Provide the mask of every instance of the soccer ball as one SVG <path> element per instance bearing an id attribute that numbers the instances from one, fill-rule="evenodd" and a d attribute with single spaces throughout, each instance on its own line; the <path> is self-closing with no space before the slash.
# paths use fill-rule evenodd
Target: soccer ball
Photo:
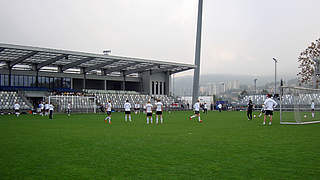
<path id="1" fill-rule="evenodd" d="M 307 115 L 305 113 L 304 118 L 307 118 Z"/>
<path id="2" fill-rule="evenodd" d="M 254 118 L 256 118 L 256 115 L 254 115 Z"/>

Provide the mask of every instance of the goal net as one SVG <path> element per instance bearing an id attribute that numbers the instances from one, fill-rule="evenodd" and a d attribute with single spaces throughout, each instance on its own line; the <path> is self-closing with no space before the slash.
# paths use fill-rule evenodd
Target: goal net
<path id="1" fill-rule="evenodd" d="M 60 95 L 56 96 L 50 96 L 45 98 L 46 102 L 51 103 L 55 106 L 54 110 L 58 112 L 66 112 L 68 107 L 69 102 L 71 106 L 71 112 L 90 113 L 96 113 L 96 99 L 95 97 L 85 96 L 67 96 Z"/>
<path id="2" fill-rule="evenodd" d="M 320 123 L 320 89 L 316 89 L 297 87 L 289 87 L 284 86 L 280 87 L 281 91 L 280 104 L 280 124 L 303 124 Z M 314 111 L 313 109 L 314 106 Z"/>

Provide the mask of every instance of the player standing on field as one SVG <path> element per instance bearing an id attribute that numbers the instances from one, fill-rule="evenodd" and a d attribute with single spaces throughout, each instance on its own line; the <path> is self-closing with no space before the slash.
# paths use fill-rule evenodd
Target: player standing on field
<path id="1" fill-rule="evenodd" d="M 140 104 L 136 103 L 135 104 L 135 114 L 139 114 L 138 113 L 140 109 Z"/>
<path id="2" fill-rule="evenodd" d="M 44 105 L 42 101 L 41 100 L 39 105 L 40 111 L 40 115 L 43 116 L 44 114 Z"/>
<path id="3" fill-rule="evenodd" d="M 107 119 L 108 121 L 108 123 L 111 124 L 111 111 L 112 107 L 110 99 L 106 104 L 106 108 L 107 116 L 104 120 L 107 124 Z"/>
<path id="4" fill-rule="evenodd" d="M 315 105 L 314 100 L 312 100 L 311 105 L 312 118 L 316 117 L 315 116 Z"/>
<path id="5" fill-rule="evenodd" d="M 147 124 L 149 124 L 149 119 L 150 117 L 150 122 L 152 125 L 153 120 L 152 119 L 152 107 L 153 107 L 150 102 L 149 100 L 148 103 L 145 105 L 147 118 Z"/>
<path id="6" fill-rule="evenodd" d="M 272 119 L 274 107 L 278 106 L 277 105 L 277 103 L 271 98 L 271 94 L 267 94 L 267 98 L 264 103 L 265 107 L 265 112 L 263 125 L 267 124 L 266 123 L 266 118 L 269 114 L 270 120 L 269 125 L 272 125 Z"/>
<path id="7" fill-rule="evenodd" d="M 49 103 L 47 102 L 46 101 L 44 106 L 45 112 L 46 117 L 47 116 L 49 112 Z"/>
<path id="8" fill-rule="evenodd" d="M 156 124 L 158 124 L 158 116 L 160 116 L 160 121 L 162 125 L 163 122 L 162 112 L 163 110 L 163 105 L 161 101 L 159 100 L 161 99 L 158 99 L 156 105 L 155 103 L 156 107 Z"/>
<path id="9" fill-rule="evenodd" d="M 127 116 L 129 116 L 129 120 L 131 123 L 131 105 L 127 99 L 125 105 L 124 103 L 125 115 L 125 122 L 127 122 Z"/>
<path id="10" fill-rule="evenodd" d="M 14 105 L 14 107 L 15 113 L 17 117 L 20 115 L 20 106 L 18 102 L 17 101 Z"/>
<path id="11" fill-rule="evenodd" d="M 248 103 L 247 114 L 248 120 L 252 120 L 252 118 L 253 104 L 251 98 Z"/>
<path id="12" fill-rule="evenodd" d="M 71 113 L 71 102 L 68 102 L 67 109 L 67 113 L 69 117 Z"/>
<path id="13" fill-rule="evenodd" d="M 48 107 L 49 109 L 48 108 L 49 113 L 49 119 L 53 119 L 53 115 L 54 107 L 52 103 L 51 104 L 50 103 Z"/>
<path id="14" fill-rule="evenodd" d="M 193 107 L 194 109 L 194 113 L 195 115 L 190 116 L 189 119 L 191 120 L 193 119 L 191 118 L 198 117 L 198 122 L 200 122 L 201 124 L 202 120 L 200 118 L 200 104 L 198 99 L 197 101 L 194 105 Z"/>
<path id="15" fill-rule="evenodd" d="M 203 106 L 204 110 L 204 113 L 207 114 L 208 108 L 206 103 L 205 102 Z"/>

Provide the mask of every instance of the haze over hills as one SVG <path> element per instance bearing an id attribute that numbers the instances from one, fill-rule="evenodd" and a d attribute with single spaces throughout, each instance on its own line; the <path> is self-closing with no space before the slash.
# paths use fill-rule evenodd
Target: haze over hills
<path id="1" fill-rule="evenodd" d="M 274 84 L 274 76 L 264 76 L 262 77 L 250 75 L 240 75 L 218 74 L 205 74 L 200 76 L 200 87 L 210 83 L 219 84 L 223 82 L 238 81 L 239 83 L 240 89 L 243 89 L 240 87 L 247 86 L 254 86 L 254 79 L 257 79 L 257 87 L 273 86 Z M 174 91 L 176 95 L 184 95 L 181 93 L 186 91 L 190 93 L 190 91 L 192 91 L 193 80 L 193 76 L 191 75 L 187 75 L 185 76 L 179 77 L 175 77 L 174 80 Z M 291 75 L 292 76 L 282 77 L 277 77 L 277 82 L 279 82 L 280 78 L 284 80 L 286 84 L 287 84 L 291 85 L 296 83 L 296 77 Z"/>

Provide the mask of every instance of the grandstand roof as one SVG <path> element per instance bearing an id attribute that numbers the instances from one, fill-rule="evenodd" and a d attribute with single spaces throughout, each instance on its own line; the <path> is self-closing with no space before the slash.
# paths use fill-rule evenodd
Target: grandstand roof
<path id="1" fill-rule="evenodd" d="M 71 73 L 92 73 L 105 75 L 108 74 L 121 72 L 126 75 L 151 70 L 151 72 L 164 72 L 169 71 L 171 74 L 196 68 L 195 66 L 190 64 L 174 63 L 155 60 L 136 58 L 117 56 L 72 51 L 43 48 L 8 44 L 0 43 L 0 68 L 10 68 L 14 69 L 47 71 Z"/>

